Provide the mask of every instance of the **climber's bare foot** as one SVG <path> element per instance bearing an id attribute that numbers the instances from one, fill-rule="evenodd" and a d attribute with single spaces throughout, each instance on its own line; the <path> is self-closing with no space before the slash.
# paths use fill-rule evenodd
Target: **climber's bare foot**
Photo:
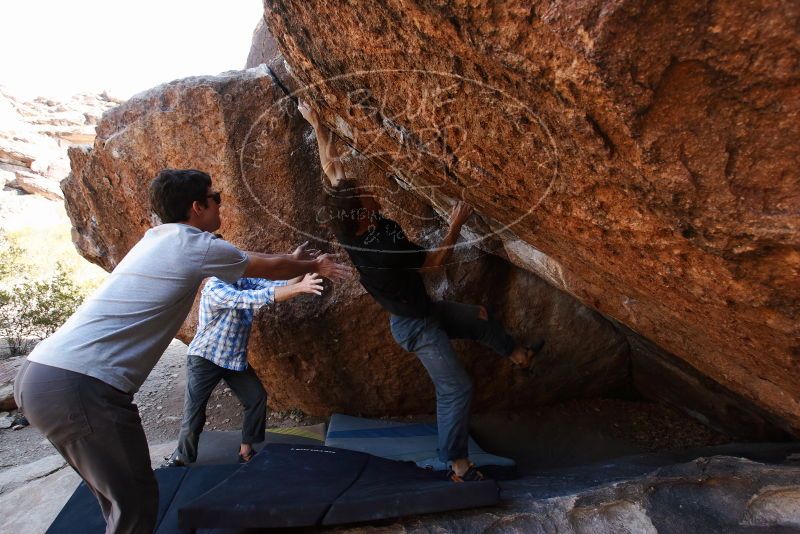
<path id="1" fill-rule="evenodd" d="M 448 474 L 448 478 L 454 482 L 460 483 L 467 482 L 475 482 L 484 480 L 483 474 L 477 469 L 475 465 L 470 462 L 468 458 L 461 458 L 463 459 L 452 460 Z"/>
<path id="2" fill-rule="evenodd" d="M 456 459 L 451 462 L 451 468 L 454 473 L 459 476 L 463 475 L 469 468 L 470 464 L 469 460 L 466 457 L 461 459 Z"/>
<path id="3" fill-rule="evenodd" d="M 241 443 L 240 447 L 239 456 L 239 463 L 245 463 L 251 460 L 255 453 L 255 451 L 250 443 Z"/>
<path id="4" fill-rule="evenodd" d="M 514 350 L 509 357 L 513 364 L 523 369 L 529 369 L 533 363 L 534 359 L 541 350 L 544 344 L 544 340 L 538 340 L 528 346 L 518 345 Z"/>

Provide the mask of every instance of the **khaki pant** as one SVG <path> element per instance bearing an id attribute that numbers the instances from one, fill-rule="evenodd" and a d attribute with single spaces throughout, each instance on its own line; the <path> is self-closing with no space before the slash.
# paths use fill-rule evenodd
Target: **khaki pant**
<path id="1" fill-rule="evenodd" d="M 97 498 L 107 525 L 106 534 L 151 534 L 155 529 L 158 510 L 158 487 L 151 466 L 148 446 L 137 408 L 132 401 L 134 397 L 90 376 L 33 362 L 25 362 L 15 379 L 15 400 L 33 426 L 39 429 L 80 476 Z"/>

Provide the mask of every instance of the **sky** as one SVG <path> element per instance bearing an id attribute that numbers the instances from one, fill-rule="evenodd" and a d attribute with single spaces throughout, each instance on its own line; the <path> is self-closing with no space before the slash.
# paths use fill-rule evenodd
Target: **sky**
<path id="1" fill-rule="evenodd" d="M 0 84 L 21 95 L 36 96 L 64 96 L 80 92 L 99 92 L 105 90 L 122 99 L 164 82 L 193 75 L 212 74 L 245 67 L 253 31 L 263 13 L 262 0 L 232 0 L 225 2 L 206 0 L 138 0 L 134 2 L 121 2 L 114 0 L 1 0 L 0 17 L 3 21 L 0 37 Z"/>

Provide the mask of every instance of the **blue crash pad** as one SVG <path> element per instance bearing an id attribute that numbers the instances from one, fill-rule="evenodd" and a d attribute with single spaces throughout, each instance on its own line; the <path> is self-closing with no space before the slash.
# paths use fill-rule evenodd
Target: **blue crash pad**
<path id="1" fill-rule="evenodd" d="M 393 460 L 415 462 L 418 466 L 437 470 L 444 470 L 448 467 L 437 458 L 437 428 L 435 424 L 415 423 L 406 423 L 355 417 L 341 414 L 332 414 L 324 445 L 362 452 Z M 498 479 L 507 479 L 516 477 L 516 463 L 511 459 L 490 454 L 482 450 L 474 440 L 469 438 L 469 458 L 487 476 Z"/>

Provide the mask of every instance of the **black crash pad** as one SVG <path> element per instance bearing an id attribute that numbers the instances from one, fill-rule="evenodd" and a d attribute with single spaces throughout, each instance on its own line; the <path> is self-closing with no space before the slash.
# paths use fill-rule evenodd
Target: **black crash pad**
<path id="1" fill-rule="evenodd" d="M 178 533 L 176 503 L 182 504 L 200 495 L 234 472 L 239 467 L 236 463 L 241 436 L 241 432 L 207 431 L 200 435 L 198 460 L 191 469 L 191 474 L 186 483 L 182 484 L 186 469 L 182 468 L 158 469 L 154 471 L 159 487 L 159 498 L 158 533 L 169 534 Z M 81 482 L 47 531 L 50 534 L 92 534 L 105 532 L 105 523 L 98 504 L 94 496 L 89 490 L 85 483 Z M 325 432 L 325 424 L 311 426 L 268 429 L 265 435 L 265 443 L 280 443 L 322 445 Z M 206 465 L 215 467 L 218 463 L 223 466 L 213 469 L 205 469 Z M 255 444 L 256 450 L 260 449 L 263 444 Z M 176 497 L 180 485 L 180 495 Z"/>
<path id="2" fill-rule="evenodd" d="M 238 460 L 238 453 L 241 440 L 241 432 L 233 431 L 205 431 L 200 434 L 197 460 L 194 465 L 236 464 Z M 258 451 L 267 444 L 274 443 L 317 445 L 323 445 L 325 433 L 325 423 L 317 425 L 305 427 L 275 428 L 267 430 L 265 434 L 265 442 L 254 444 L 254 448 Z"/>
<path id="3" fill-rule="evenodd" d="M 494 480 L 457 484 L 445 479 L 442 473 L 422 469 L 410 462 L 398 462 L 348 450 L 319 446 L 269 444 L 250 462 L 204 495 L 180 508 L 178 514 L 180 527 L 186 530 L 206 528 L 271 528 L 341 524 L 492 505 L 499 501 L 499 489 Z"/>
<path id="4" fill-rule="evenodd" d="M 166 468 L 156 469 L 154 473 L 159 486 L 159 507 L 156 534 L 188 534 L 188 531 L 181 531 L 178 526 L 178 511 L 179 507 L 203 494 L 227 478 L 240 467 L 235 464 L 223 465 L 201 466 L 189 468 Z M 48 529 L 47 534 L 105 534 L 106 526 L 98 502 L 85 483 L 81 482 L 78 487 Z"/>
<path id="5" fill-rule="evenodd" d="M 178 468 L 186 471 L 179 488 L 173 495 L 171 501 L 163 514 L 159 519 L 155 534 L 176 534 L 185 532 L 179 528 L 179 512 L 180 508 L 217 486 L 232 475 L 239 468 L 238 464 L 201 466 L 186 468 Z M 165 470 L 177 469 L 169 468 Z"/>

